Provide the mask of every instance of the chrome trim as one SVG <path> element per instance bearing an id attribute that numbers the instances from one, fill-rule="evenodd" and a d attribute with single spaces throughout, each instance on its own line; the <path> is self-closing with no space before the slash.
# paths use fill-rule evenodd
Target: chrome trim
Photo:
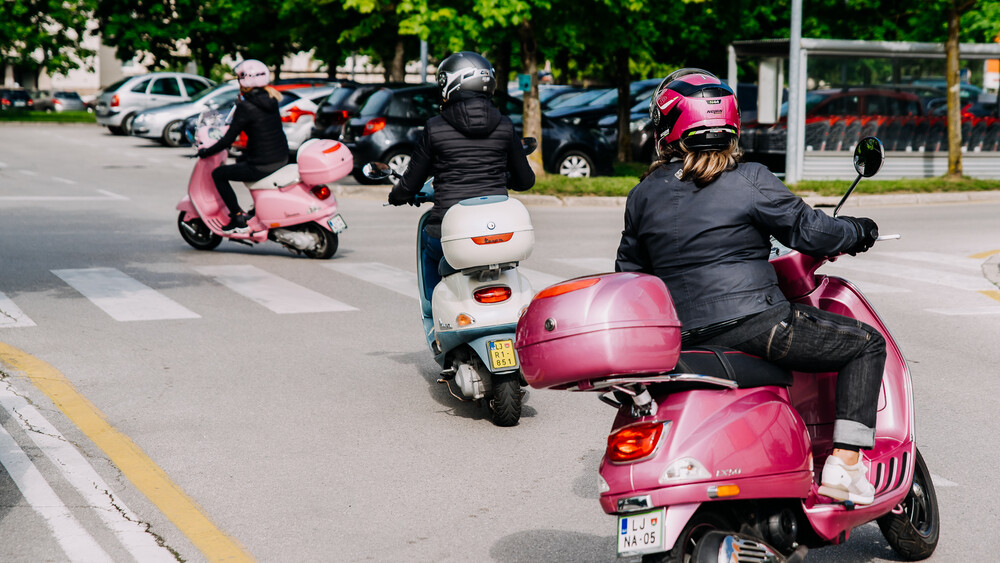
<path id="1" fill-rule="evenodd" d="M 650 494 L 642 496 L 623 498 L 617 500 L 617 508 L 618 512 L 625 512 L 627 513 L 636 512 L 652 508 L 652 503 Z"/>
<path id="2" fill-rule="evenodd" d="M 693 382 L 708 384 L 730 389 L 738 389 L 738 383 L 732 380 L 704 375 L 703 374 L 657 374 L 637 376 L 625 376 L 594 381 L 588 380 L 586 388 L 581 390 L 579 383 L 565 389 L 573 391 L 595 391 L 617 386 L 628 384 L 672 383 Z"/>

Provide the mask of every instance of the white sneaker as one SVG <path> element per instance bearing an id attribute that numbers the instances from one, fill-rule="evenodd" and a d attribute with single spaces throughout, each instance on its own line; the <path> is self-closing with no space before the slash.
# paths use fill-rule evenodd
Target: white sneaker
<path id="1" fill-rule="evenodd" d="M 874 500 L 875 489 L 868 479 L 867 474 L 868 469 L 861 459 L 854 465 L 848 465 L 837 456 L 831 455 L 827 458 L 822 472 L 821 485 L 818 490 L 819 494 L 843 501 L 849 500 L 858 505 L 870 505 Z"/>

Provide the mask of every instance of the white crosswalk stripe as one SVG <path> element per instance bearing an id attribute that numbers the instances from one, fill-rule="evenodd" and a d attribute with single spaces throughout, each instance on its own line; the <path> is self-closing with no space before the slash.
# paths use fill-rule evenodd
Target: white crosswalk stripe
<path id="1" fill-rule="evenodd" d="M 278 314 L 300 313 L 354 311 L 356 308 L 289 281 L 251 265 L 228 265 L 226 266 L 207 266 L 194 268 L 198 273 L 215 278 L 219 283 Z"/>
<path id="2" fill-rule="evenodd" d="M 342 263 L 324 264 L 325 267 L 337 272 L 357 278 L 415 299 L 418 298 L 417 287 L 417 278 L 414 272 L 399 269 L 378 262 L 364 262 L 362 263 Z"/>
<path id="3" fill-rule="evenodd" d="M 13 301 L 0 291 L 0 328 L 23 327 L 27 327 L 36 326 L 34 322 L 23 313 L 20 308 L 15 305 Z"/>
<path id="4" fill-rule="evenodd" d="M 74 269 L 52 270 L 53 273 L 86 297 L 117 321 L 139 321 L 200 318 L 200 316 L 167 297 L 114 268 L 90 268 L 86 269 Z"/>

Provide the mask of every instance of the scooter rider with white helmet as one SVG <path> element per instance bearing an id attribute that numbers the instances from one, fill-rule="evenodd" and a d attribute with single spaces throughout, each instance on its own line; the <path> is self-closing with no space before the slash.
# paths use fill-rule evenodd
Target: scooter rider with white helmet
<path id="1" fill-rule="evenodd" d="M 234 69 L 239 82 L 241 95 L 226 134 L 214 144 L 198 151 L 198 157 L 203 158 L 228 149 L 241 133 L 245 131 L 247 138 L 246 150 L 235 164 L 219 166 L 211 174 L 216 187 L 229 212 L 230 222 L 222 228 L 223 232 L 244 232 L 248 231 L 246 214 L 241 210 L 230 181 L 253 182 L 264 178 L 287 164 L 289 151 L 286 137 L 282 128 L 278 106 L 282 95 L 270 86 L 270 72 L 267 66 L 259 60 L 249 59 L 238 64 Z"/>
<path id="2" fill-rule="evenodd" d="M 440 225 L 445 212 L 453 205 L 465 199 L 490 195 L 506 195 L 508 190 L 524 191 L 532 187 L 535 179 L 512 121 L 501 113 L 491 101 L 497 82 L 494 69 L 487 59 L 475 52 L 461 51 L 449 56 L 439 64 L 436 76 L 443 104 L 440 115 L 428 119 L 421 139 L 414 149 L 408 166 L 400 181 L 390 192 L 388 200 L 393 206 L 411 203 L 429 176 L 434 176 L 434 204 L 422 235 L 426 252 L 424 258 L 425 284 L 428 302 L 439 279 L 438 265 L 442 258 Z"/>

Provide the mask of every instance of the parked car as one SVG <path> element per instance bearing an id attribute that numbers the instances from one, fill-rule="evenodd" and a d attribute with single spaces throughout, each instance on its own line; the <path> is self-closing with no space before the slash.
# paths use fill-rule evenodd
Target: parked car
<path id="1" fill-rule="evenodd" d="M 344 84 L 335 90 L 323 101 L 319 104 L 314 121 L 311 135 L 315 138 L 321 138 L 338 139 L 343 132 L 343 128 L 349 119 L 358 115 L 360 109 L 371 95 L 376 91 L 389 85 L 381 84 Z"/>
<path id="2" fill-rule="evenodd" d="M 282 93 L 282 98 L 279 102 L 279 113 L 291 156 L 295 154 L 302 143 L 310 138 L 315 115 L 318 104 L 337 88 L 336 86 L 308 87 L 298 87 L 293 83 L 276 84 L 274 88 Z M 245 149 L 247 140 L 246 135 L 242 133 L 231 147 L 231 153 L 236 154 Z"/>
<path id="3" fill-rule="evenodd" d="M 193 74 L 170 72 L 156 72 L 122 79 L 109 86 L 99 95 L 96 107 L 97 124 L 107 127 L 112 134 L 125 135 L 130 133 L 134 117 L 140 111 L 173 103 L 186 102 L 202 91 L 215 85 L 212 80 Z"/>
<path id="4" fill-rule="evenodd" d="M 546 110 L 553 110 L 561 108 L 578 107 L 585 106 L 594 100 L 610 91 L 610 88 L 586 88 L 574 94 L 563 96 L 553 101 L 548 101 Z"/>
<path id="5" fill-rule="evenodd" d="M 72 111 L 83 111 L 87 109 L 84 101 L 78 93 L 74 91 L 54 90 L 37 90 L 32 93 L 33 105 L 33 109 L 37 111 L 55 112 Z"/>
<path id="6" fill-rule="evenodd" d="M 131 135 L 157 140 L 167 146 L 175 147 L 187 144 L 188 140 L 184 133 L 184 121 L 189 117 L 198 115 L 207 109 L 216 110 L 228 103 L 234 102 L 239 94 L 239 86 L 235 83 L 225 83 L 203 90 L 186 102 L 175 103 L 146 110 L 137 113 L 132 123 Z"/>
<path id="7" fill-rule="evenodd" d="M 616 115 L 618 110 L 618 99 L 619 95 L 617 87 L 606 91 L 584 105 L 572 106 L 551 109 L 545 113 L 551 118 L 564 120 L 572 125 L 594 128 L 598 127 L 598 123 L 608 115 Z M 653 92 L 663 79 L 655 78 L 631 82 L 629 89 L 629 103 L 630 107 L 644 101 L 647 103 Z"/>
<path id="8" fill-rule="evenodd" d="M 561 100 L 565 100 L 587 90 L 583 87 L 579 86 L 555 84 L 539 84 L 539 99 L 540 105 L 543 111 L 551 109 L 552 104 L 556 104 Z M 512 88 L 507 93 L 515 98 L 522 99 L 524 92 L 517 88 Z"/>
<path id="9" fill-rule="evenodd" d="M 18 88 L 0 88 L 0 111 L 7 111 L 26 110 L 31 109 L 33 105 L 33 101 L 29 93 L 25 90 Z"/>

